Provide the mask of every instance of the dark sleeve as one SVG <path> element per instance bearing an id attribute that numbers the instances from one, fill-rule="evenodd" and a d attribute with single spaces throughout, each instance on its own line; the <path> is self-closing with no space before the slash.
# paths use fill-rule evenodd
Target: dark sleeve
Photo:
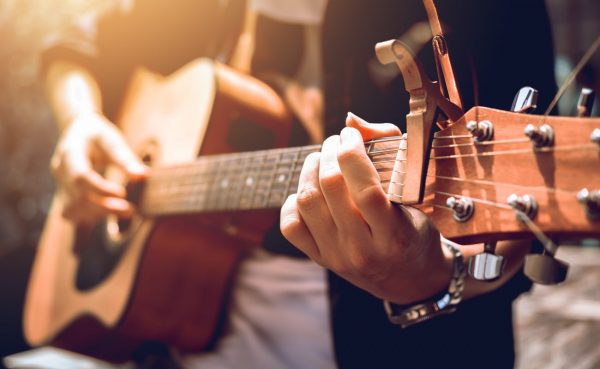
<path id="1" fill-rule="evenodd" d="M 305 37 L 304 30 L 304 25 L 295 23 L 284 22 L 259 13 L 256 22 L 254 51 L 252 56 L 251 69 L 251 74 L 262 80 L 268 84 L 282 96 L 288 81 L 296 77 L 304 52 Z"/>
<path id="2" fill-rule="evenodd" d="M 54 34 L 45 40 L 40 57 L 41 72 L 44 73 L 48 66 L 55 60 L 61 60 L 70 61 L 88 68 L 92 68 L 93 60 L 97 57 L 98 49 L 95 43 L 95 36 L 97 29 L 98 15 L 89 15 L 80 18 L 73 22 L 65 31 L 58 35 Z"/>
<path id="3" fill-rule="evenodd" d="M 521 293 L 529 289 L 532 283 L 519 271 L 516 276 L 496 291 L 461 302 L 458 309 L 454 314 L 443 316 L 403 329 L 389 322 L 383 308 L 382 301 L 331 273 L 329 277 L 335 354 L 340 369 L 353 369 L 374 368 L 383 369 L 406 368 L 416 369 L 423 368 L 491 368 L 513 368 L 515 356 L 512 322 L 512 302 Z"/>
<path id="4" fill-rule="evenodd" d="M 160 74 L 168 75 L 197 58 L 204 57 L 227 59 L 239 35 L 243 21 L 246 0 L 181 0 L 176 3 L 164 0 L 137 0 L 131 8 L 116 5 L 112 9 L 93 19 L 81 19 L 67 32 L 49 43 L 42 55 L 42 65 L 48 65 L 52 60 L 63 59 L 74 61 L 88 68 L 96 77 L 103 95 L 105 113 L 110 119 L 114 117 L 133 69 L 138 66 L 142 66 Z"/>

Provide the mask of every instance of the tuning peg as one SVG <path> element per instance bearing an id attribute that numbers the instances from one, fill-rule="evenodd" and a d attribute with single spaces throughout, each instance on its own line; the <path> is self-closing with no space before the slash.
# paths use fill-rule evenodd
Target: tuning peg
<path id="1" fill-rule="evenodd" d="M 537 107 L 538 91 L 531 87 L 527 86 L 520 89 L 515 96 L 512 104 L 511 111 L 519 113 L 527 113 L 533 111 Z"/>
<path id="2" fill-rule="evenodd" d="M 488 120 L 484 120 L 480 122 L 473 121 L 469 121 L 466 125 L 466 129 L 472 134 L 474 141 L 480 142 L 492 139 L 494 131 L 492 122 Z"/>
<path id="3" fill-rule="evenodd" d="M 454 219 L 459 222 L 464 222 L 470 219 L 473 214 L 474 210 L 474 203 L 470 198 L 466 197 L 459 197 L 461 198 L 453 197 L 449 197 L 446 202 L 446 206 L 452 210 Z"/>
<path id="4" fill-rule="evenodd" d="M 525 261 L 524 272 L 527 277 L 536 283 L 547 285 L 554 285 L 563 282 L 566 278 L 569 266 L 566 262 L 556 259 L 554 256 L 547 253 L 541 254 L 531 254 L 526 256 Z"/>
<path id="5" fill-rule="evenodd" d="M 545 147 L 550 147 L 554 145 L 554 131 L 552 127 L 547 124 L 543 124 L 537 127 L 532 124 L 528 124 L 524 130 L 524 134 L 530 139 L 534 146 L 538 148 Z"/>
<path id="6" fill-rule="evenodd" d="M 538 205 L 536 199 L 531 195 L 526 194 L 522 196 L 518 196 L 517 194 L 512 194 L 508 196 L 507 201 L 508 205 L 514 209 L 524 213 L 528 218 L 533 219 L 537 215 Z"/>
<path id="7" fill-rule="evenodd" d="M 599 147 L 600 149 L 600 128 L 597 128 L 593 130 L 591 135 L 590 136 L 590 141 L 593 143 L 597 144 Z"/>
<path id="8" fill-rule="evenodd" d="M 577 105 L 577 117 L 590 117 L 594 103 L 595 93 L 592 89 L 587 88 L 583 88 L 580 94 L 579 99 Z"/>
<path id="9" fill-rule="evenodd" d="M 600 190 L 589 190 L 586 188 L 582 188 L 577 194 L 577 200 L 584 206 L 587 215 L 590 220 L 600 220 Z"/>
<path id="10" fill-rule="evenodd" d="M 469 265 L 468 272 L 475 279 L 483 281 L 492 281 L 500 277 L 502 273 L 504 265 L 504 256 L 495 255 L 496 242 L 494 242 L 484 244 L 484 251 L 469 259 Z"/>

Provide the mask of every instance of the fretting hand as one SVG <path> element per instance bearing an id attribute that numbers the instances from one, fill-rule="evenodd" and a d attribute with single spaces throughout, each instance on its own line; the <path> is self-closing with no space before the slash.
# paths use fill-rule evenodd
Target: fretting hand
<path id="1" fill-rule="evenodd" d="M 281 229 L 284 236 L 320 265 L 331 270 L 352 283 L 380 297 L 399 303 L 407 303 L 430 297 L 448 286 L 451 272 L 451 257 L 442 251 L 437 230 L 423 213 L 411 207 L 398 206 L 390 203 L 380 183 L 379 177 L 365 150 L 364 140 L 400 134 L 399 128 L 391 124 L 370 124 L 350 113 L 346 122 L 347 126 L 340 134 L 326 139 L 320 153 L 313 153 L 306 158 L 299 180 L 298 193 L 289 197 L 281 209 Z"/>

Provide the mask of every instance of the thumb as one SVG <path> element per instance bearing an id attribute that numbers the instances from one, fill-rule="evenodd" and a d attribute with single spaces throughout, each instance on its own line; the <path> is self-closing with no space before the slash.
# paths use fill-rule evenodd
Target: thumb
<path id="1" fill-rule="evenodd" d="M 390 136 L 396 136 L 402 134 L 399 128 L 393 124 L 389 123 L 370 123 L 350 112 L 349 111 L 346 120 L 346 126 L 351 127 L 356 129 L 360 132 L 362 136 L 364 141 L 372 139 Z"/>
<path id="2" fill-rule="evenodd" d="M 133 152 L 123 137 L 117 130 L 110 126 L 101 136 L 100 143 L 103 149 L 112 162 L 125 171 L 131 178 L 143 178 L 147 170 L 147 168 Z"/>

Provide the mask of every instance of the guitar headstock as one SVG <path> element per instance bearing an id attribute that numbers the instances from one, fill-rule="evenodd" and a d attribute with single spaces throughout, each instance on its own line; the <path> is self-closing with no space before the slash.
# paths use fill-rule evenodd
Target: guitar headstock
<path id="1" fill-rule="evenodd" d="M 531 236 L 529 228 L 516 217 L 515 206 L 526 212 L 536 225 L 547 235 L 560 238 L 600 236 L 600 118 L 550 117 L 509 112 L 482 107 L 474 107 L 455 123 L 434 135 L 427 177 L 424 203 L 418 206 L 428 214 L 444 236 L 459 242 L 469 243 Z"/>

